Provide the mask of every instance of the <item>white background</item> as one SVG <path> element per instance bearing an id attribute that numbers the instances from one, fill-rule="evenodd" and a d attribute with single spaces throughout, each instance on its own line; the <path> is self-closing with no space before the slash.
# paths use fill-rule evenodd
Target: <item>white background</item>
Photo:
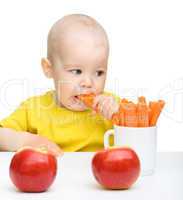
<path id="1" fill-rule="evenodd" d="M 108 78 L 107 77 L 106 89 L 110 90 L 121 96 L 134 100 L 140 95 L 145 95 L 148 99 L 153 100 L 161 98 L 166 100 L 166 106 L 159 120 L 158 145 L 158 151 L 183 151 L 183 11 L 183 2 L 176 0 L 167 1 L 160 0 L 116 1 L 112 0 L 104 1 L 94 0 L 90 1 L 84 0 L 51 0 L 43 1 L 8 0 L 4 1 L 0 1 L 0 102 L 0 119 L 11 113 L 19 104 L 24 99 L 30 96 L 41 93 L 53 87 L 52 81 L 45 78 L 41 70 L 40 61 L 41 57 L 46 56 L 46 40 L 47 34 L 52 24 L 57 20 L 67 14 L 76 13 L 82 13 L 92 16 L 102 24 L 108 33 L 111 48 L 110 55 Z"/>

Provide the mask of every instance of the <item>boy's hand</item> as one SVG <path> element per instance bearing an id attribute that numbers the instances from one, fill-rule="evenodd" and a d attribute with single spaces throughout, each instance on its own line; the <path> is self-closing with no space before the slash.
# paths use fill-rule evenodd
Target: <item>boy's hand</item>
<path id="1" fill-rule="evenodd" d="M 35 148 L 45 148 L 52 154 L 56 156 L 60 156 L 63 155 L 63 152 L 59 146 L 53 142 L 42 136 L 31 134 L 30 138 L 28 138 L 26 144 L 25 142 L 24 146 L 29 146 Z"/>
<path id="2" fill-rule="evenodd" d="M 113 114 L 117 112 L 118 112 L 119 108 L 119 104 L 118 104 L 113 96 L 109 96 L 102 94 L 103 95 L 99 95 L 94 98 L 93 107 L 94 110 L 96 110 L 106 118 L 106 119 L 111 120 Z"/>

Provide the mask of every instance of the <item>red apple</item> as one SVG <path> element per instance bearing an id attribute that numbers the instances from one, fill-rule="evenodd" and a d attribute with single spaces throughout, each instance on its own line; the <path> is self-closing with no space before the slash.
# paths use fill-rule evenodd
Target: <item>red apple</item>
<path id="1" fill-rule="evenodd" d="M 53 182 L 56 176 L 57 170 L 57 161 L 55 156 L 51 154 L 44 150 L 27 147 L 22 149 L 17 152 L 16 152 L 11 161 L 9 169 L 9 174 L 11 179 L 14 184 L 20 191 L 27 192 L 42 192 L 47 190 Z"/>
<path id="2" fill-rule="evenodd" d="M 94 156 L 92 160 L 92 170 L 95 177 L 98 182 L 103 186 L 108 189 L 126 189 L 130 188 L 135 181 L 136 181 L 140 174 L 140 161 L 135 151 L 130 148 L 126 147 L 119 147 L 121 148 L 116 148 L 108 149 L 97 152 Z"/>

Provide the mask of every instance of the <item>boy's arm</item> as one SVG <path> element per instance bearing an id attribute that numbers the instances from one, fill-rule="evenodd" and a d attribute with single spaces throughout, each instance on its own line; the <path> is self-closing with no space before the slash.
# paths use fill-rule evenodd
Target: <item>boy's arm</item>
<path id="1" fill-rule="evenodd" d="M 28 132 L 18 132 L 12 129 L 8 128 L 0 128 L 0 151 L 16 151 L 21 148 L 25 146 L 35 147 L 44 147 L 48 149 L 48 151 L 52 153 L 57 156 L 63 154 L 62 150 L 59 148 L 60 147 L 46 138 L 38 135 L 32 134 Z"/>

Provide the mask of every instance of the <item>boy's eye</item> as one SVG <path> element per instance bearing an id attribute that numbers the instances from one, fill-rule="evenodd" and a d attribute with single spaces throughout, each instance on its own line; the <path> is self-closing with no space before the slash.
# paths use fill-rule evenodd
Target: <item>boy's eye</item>
<path id="1" fill-rule="evenodd" d="M 69 71 L 72 72 L 72 73 L 77 75 L 82 73 L 83 72 L 79 69 L 74 69 Z"/>
<path id="2" fill-rule="evenodd" d="M 104 71 L 100 71 L 102 70 L 96 72 L 98 77 L 99 76 L 100 76 L 104 74 Z"/>

